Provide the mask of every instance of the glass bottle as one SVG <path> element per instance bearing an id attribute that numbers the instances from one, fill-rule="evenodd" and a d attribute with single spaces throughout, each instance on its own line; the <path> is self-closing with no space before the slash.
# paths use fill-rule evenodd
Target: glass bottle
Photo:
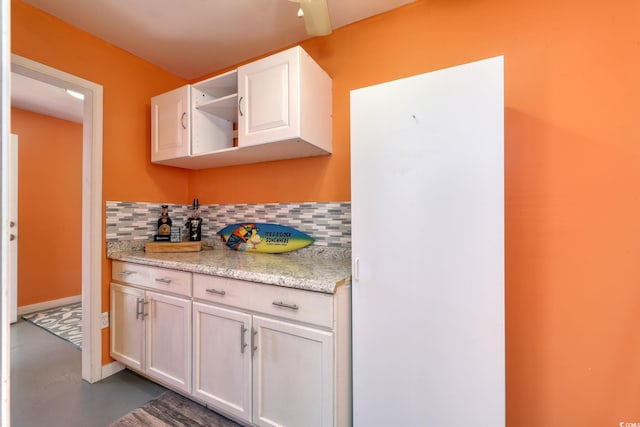
<path id="1" fill-rule="evenodd" d="M 188 230 L 189 237 L 189 241 L 201 241 L 201 231 L 202 219 L 199 214 L 199 202 L 197 198 L 194 198 L 192 208 L 192 215 L 188 220 L 186 226 Z"/>
<path id="2" fill-rule="evenodd" d="M 171 232 L 171 228 L 172 222 L 168 214 L 168 205 L 161 205 L 161 215 L 158 221 L 158 236 L 170 236 Z"/>

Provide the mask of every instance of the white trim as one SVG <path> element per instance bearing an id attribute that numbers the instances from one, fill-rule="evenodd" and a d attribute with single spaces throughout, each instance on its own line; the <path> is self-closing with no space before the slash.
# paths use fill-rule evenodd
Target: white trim
<path id="1" fill-rule="evenodd" d="M 102 377 L 105 378 L 117 373 L 125 369 L 126 367 L 122 363 L 115 361 L 103 366 L 102 367 Z"/>
<path id="2" fill-rule="evenodd" d="M 23 314 L 36 312 L 65 305 L 67 305 L 79 302 L 83 299 L 81 295 L 74 296 L 38 303 L 18 307 L 17 313 L 19 317 Z"/>
<path id="3" fill-rule="evenodd" d="M 0 185 L 1 189 L 0 214 L 0 237 L 3 241 L 0 245 L 0 323 L 1 327 L 0 336 L 0 426 L 4 427 L 10 425 L 10 345 L 8 279 L 9 274 L 7 252 L 8 247 L 9 229 L 7 221 L 9 211 L 8 202 L 8 192 L 4 190 L 7 184 L 7 170 L 8 139 L 10 135 L 10 80 L 11 76 L 10 69 L 10 0 L 0 0 L 0 129 L 0 140 L 2 141 L 0 153 Z"/>
<path id="4" fill-rule="evenodd" d="M 12 71 L 57 86 L 71 89 L 84 94 L 83 138 L 82 215 L 82 297 L 83 307 L 82 330 L 84 330 L 82 348 L 82 378 L 91 383 L 102 380 L 101 317 L 102 242 L 104 238 L 102 231 L 102 146 L 103 124 L 103 89 L 101 85 L 14 54 L 12 54 Z"/>

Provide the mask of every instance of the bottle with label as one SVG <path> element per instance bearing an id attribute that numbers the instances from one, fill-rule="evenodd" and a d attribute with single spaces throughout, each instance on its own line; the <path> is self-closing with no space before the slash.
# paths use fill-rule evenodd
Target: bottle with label
<path id="1" fill-rule="evenodd" d="M 189 237 L 189 241 L 201 241 L 201 231 L 202 219 L 199 214 L 199 202 L 197 198 L 194 198 L 192 208 L 192 214 L 185 225 L 188 230 Z"/>
<path id="2" fill-rule="evenodd" d="M 172 221 L 168 214 L 168 205 L 161 205 L 161 215 L 158 221 L 158 233 L 155 240 L 158 241 L 170 241 L 171 229 Z"/>

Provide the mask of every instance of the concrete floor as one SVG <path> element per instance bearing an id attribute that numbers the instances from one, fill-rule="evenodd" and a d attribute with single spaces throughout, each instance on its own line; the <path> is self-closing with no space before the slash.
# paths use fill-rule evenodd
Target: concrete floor
<path id="1" fill-rule="evenodd" d="M 163 393 L 166 389 L 127 370 L 122 371 L 97 383 L 89 384 L 81 379 L 81 352 L 73 345 L 25 321 L 11 325 L 11 370 L 10 375 L 11 427 L 105 427 L 127 413 Z"/>

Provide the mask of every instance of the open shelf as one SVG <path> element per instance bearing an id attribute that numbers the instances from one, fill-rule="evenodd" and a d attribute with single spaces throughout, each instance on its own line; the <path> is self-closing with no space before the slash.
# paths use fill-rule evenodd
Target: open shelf
<path id="1" fill-rule="evenodd" d="M 238 114 L 237 109 L 237 93 L 223 97 L 210 100 L 195 106 L 198 110 L 212 114 L 224 119 L 236 123 Z"/>

